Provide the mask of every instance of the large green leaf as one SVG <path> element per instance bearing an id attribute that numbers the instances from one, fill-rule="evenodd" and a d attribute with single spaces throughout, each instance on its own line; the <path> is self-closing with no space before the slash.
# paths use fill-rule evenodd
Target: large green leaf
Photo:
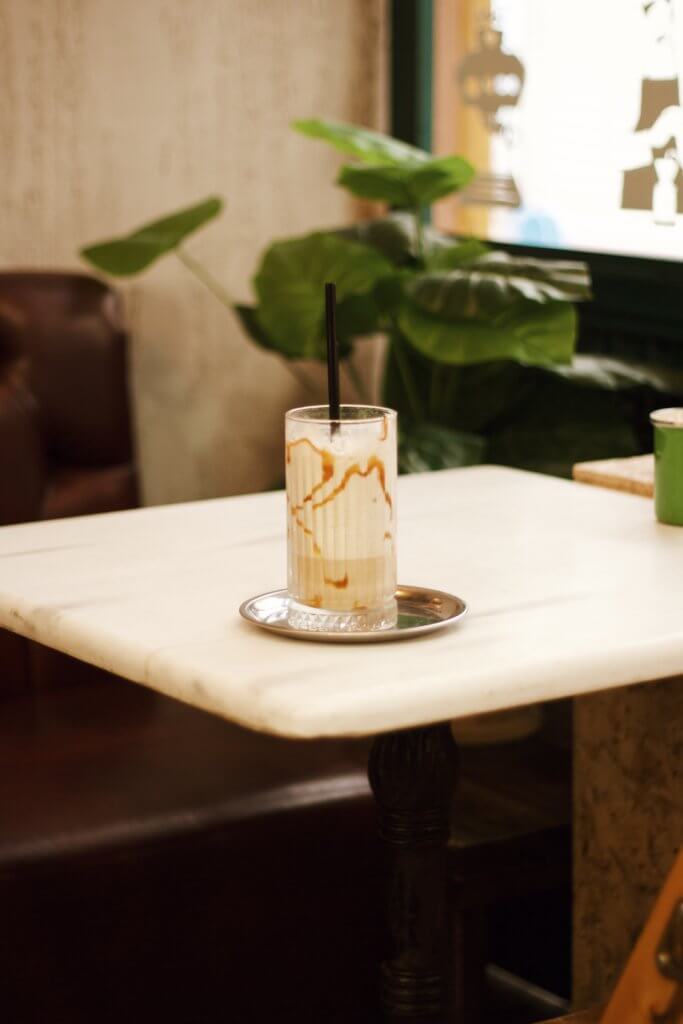
<path id="1" fill-rule="evenodd" d="M 436 233 L 435 236 L 430 237 L 427 252 L 427 267 L 430 272 L 459 269 L 467 265 L 474 264 L 485 256 L 489 250 L 485 243 L 475 238 L 467 238 L 459 240 Z"/>
<path id="2" fill-rule="evenodd" d="M 265 331 L 259 319 L 257 307 L 236 304 L 233 308 L 244 330 L 248 334 L 252 341 L 260 347 L 270 351 L 279 352 L 278 347 Z"/>
<path id="3" fill-rule="evenodd" d="M 337 236 L 363 243 L 376 250 L 393 264 L 399 267 L 412 266 L 421 257 L 414 213 L 396 210 L 384 217 L 360 222 L 336 231 Z M 452 266 L 464 260 L 470 261 L 484 253 L 487 247 L 482 243 L 469 239 L 461 241 L 442 233 L 427 224 L 423 227 L 423 240 L 429 265 L 440 269 L 444 266 Z M 452 253 L 449 263 L 444 263 L 448 253 Z"/>
<path id="4" fill-rule="evenodd" d="M 359 337 L 376 332 L 377 326 L 378 311 L 372 296 L 352 296 L 337 306 L 337 333 L 340 358 L 345 359 L 351 354 L 353 341 Z M 304 358 L 295 354 L 283 353 L 278 343 L 268 335 L 261 322 L 258 307 L 237 304 L 233 308 L 244 330 L 255 344 L 263 349 L 291 359 Z"/>
<path id="5" fill-rule="evenodd" d="M 383 202 L 399 207 L 409 207 L 414 205 L 407 184 L 411 171 L 405 167 L 387 166 L 378 166 L 344 165 L 339 173 L 336 183 L 346 188 L 353 194 L 360 197 Z"/>
<path id="6" fill-rule="evenodd" d="M 421 164 L 377 166 L 346 165 L 341 170 L 336 182 L 359 197 L 383 201 L 395 206 L 406 208 L 424 207 L 464 187 L 474 175 L 474 169 L 465 159 L 455 156 L 429 158 Z"/>
<path id="7" fill-rule="evenodd" d="M 571 382 L 584 386 L 601 388 L 605 390 L 625 391 L 641 388 L 673 395 L 683 395 L 683 368 L 663 365 L 647 364 L 633 360 L 615 357 L 578 354 L 570 365 L 554 367 L 554 372 Z"/>
<path id="8" fill-rule="evenodd" d="M 293 127 L 306 136 L 327 142 L 339 151 L 372 165 L 394 165 L 417 164 L 429 159 L 428 153 L 393 137 L 365 128 L 351 124 L 322 119 L 293 121 Z"/>
<path id="9" fill-rule="evenodd" d="M 412 262 L 417 255 L 417 247 L 415 219 L 412 214 L 400 211 L 396 211 L 385 217 L 366 221 L 361 221 L 339 230 L 335 233 L 340 237 L 359 242 L 374 249 L 395 266 L 403 266 Z"/>
<path id="10" fill-rule="evenodd" d="M 176 213 L 151 222 L 132 233 L 84 248 L 80 252 L 82 258 L 99 270 L 115 276 L 130 276 L 144 270 L 159 258 L 176 248 L 190 235 L 219 214 L 223 207 L 223 201 L 217 197 L 212 197 Z"/>
<path id="11" fill-rule="evenodd" d="M 338 340 L 340 347 L 340 355 L 344 356 L 350 352 L 353 342 L 357 338 L 374 334 L 380 329 L 380 311 L 378 306 L 375 291 L 370 293 L 350 295 L 337 303 L 336 323 Z"/>
<path id="12" fill-rule="evenodd" d="M 553 377 L 561 385 L 583 395 L 586 402 L 600 402 L 604 408 L 613 402 L 618 404 L 622 417 L 638 438 L 637 447 L 629 454 L 636 454 L 652 450 L 652 431 L 649 414 L 656 408 L 681 405 L 683 401 L 683 374 L 681 369 L 662 365 L 646 364 L 633 360 L 616 357 L 579 354 L 570 366 L 555 366 L 544 371 L 544 375 Z M 584 458 L 601 458 L 603 453 L 598 453 Z"/>
<path id="13" fill-rule="evenodd" d="M 525 403 L 516 407 L 513 414 L 495 426 L 489 437 L 490 461 L 569 477 L 576 462 L 596 459 L 632 456 L 643 451 L 636 418 L 620 394 L 600 389 L 580 386 L 546 370 L 527 370 L 533 377 L 533 390 Z"/>
<path id="14" fill-rule="evenodd" d="M 381 330 L 392 330 L 395 320 L 405 301 L 404 287 L 406 282 L 411 280 L 411 271 L 405 267 L 396 271 L 393 275 L 382 278 L 373 289 L 373 297 L 380 316 L 379 325 Z"/>
<path id="15" fill-rule="evenodd" d="M 412 473 L 481 464 L 485 460 L 486 442 L 484 438 L 474 435 L 456 431 L 427 422 L 413 424 L 401 417 L 399 436 L 398 463 L 400 473 Z"/>
<path id="16" fill-rule="evenodd" d="M 337 333 L 340 357 L 345 359 L 351 354 L 353 342 L 357 338 L 377 332 L 380 313 L 373 295 L 351 296 L 337 305 Z M 261 321 L 258 307 L 237 304 L 233 308 L 243 328 L 253 342 L 260 347 L 288 358 L 304 358 L 294 354 L 284 353 L 278 343 L 268 335 Z M 322 358 L 322 352 L 318 358 Z"/>
<path id="17" fill-rule="evenodd" d="M 635 364 L 609 356 L 577 356 L 570 367 L 556 366 L 542 368 L 501 361 L 469 366 L 435 364 L 410 347 L 403 347 L 411 384 L 426 415 L 453 430 L 486 438 L 485 460 L 569 477 L 574 462 L 621 455 L 634 455 L 651 449 L 652 439 L 649 414 L 653 408 L 681 404 L 683 389 L 679 370 Z M 390 347 L 388 354 L 382 402 L 399 410 L 402 424 L 412 413 L 415 403 L 405 388 L 404 379 Z M 434 392 L 435 372 L 439 384 Z"/>
<path id="18" fill-rule="evenodd" d="M 299 238 L 275 243 L 267 250 L 254 280 L 254 287 L 259 300 L 257 316 L 261 328 L 279 351 L 288 358 L 311 358 L 324 360 L 326 356 L 324 333 L 324 283 L 330 280 L 336 284 L 341 331 L 346 330 L 344 323 L 362 320 L 365 332 L 369 323 L 369 306 L 341 309 L 351 297 L 369 296 L 377 282 L 394 271 L 391 265 L 375 251 L 364 245 L 323 232 Z"/>
<path id="19" fill-rule="evenodd" d="M 513 360 L 528 364 L 543 365 L 570 360 L 574 350 L 576 331 L 576 313 L 570 303 L 550 302 L 544 305 L 526 301 L 519 301 L 488 320 L 460 319 L 447 320 L 423 311 L 411 302 L 404 303 L 398 317 L 398 325 L 408 341 L 422 354 L 438 362 L 456 365 L 466 365 L 498 360 Z"/>
<path id="20" fill-rule="evenodd" d="M 422 205 L 426 206 L 464 187 L 471 181 L 475 174 L 475 169 L 469 161 L 457 155 L 451 155 L 440 157 L 434 157 L 412 172 L 409 187 L 415 201 L 413 205 Z"/>
<path id="21" fill-rule="evenodd" d="M 521 300 L 530 303 L 549 303 L 579 301 L 590 297 L 590 280 L 585 264 L 572 261 L 553 261 L 514 257 L 502 252 L 493 252 L 477 256 L 475 242 L 469 251 L 475 260 L 468 261 L 468 252 L 461 253 L 455 248 L 442 250 L 432 258 L 432 266 L 435 262 L 452 269 L 430 270 L 417 276 L 407 290 L 416 304 L 425 311 L 447 319 L 474 318 L 488 319 Z"/>
<path id="22" fill-rule="evenodd" d="M 408 373 L 421 405 L 427 410 L 432 421 L 466 433 L 485 435 L 500 422 L 506 422 L 514 413 L 515 407 L 528 401 L 534 385 L 534 378 L 528 367 L 511 361 L 500 361 L 463 366 L 436 363 L 426 358 L 408 345 L 403 346 L 404 372 Z M 411 414 L 411 405 L 392 345 L 387 352 L 382 395 L 382 404 L 398 409 L 402 417 Z"/>

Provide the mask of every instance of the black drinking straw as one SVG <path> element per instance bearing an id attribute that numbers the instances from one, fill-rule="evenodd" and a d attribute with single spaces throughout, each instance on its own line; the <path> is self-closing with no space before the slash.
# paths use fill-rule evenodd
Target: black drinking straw
<path id="1" fill-rule="evenodd" d="M 339 352 L 336 331 L 336 288 L 334 283 L 327 282 L 325 287 L 326 336 L 327 344 L 328 382 L 329 418 L 333 421 L 338 421 L 340 417 Z M 331 432 L 335 433 L 338 428 L 338 423 L 333 422 Z"/>

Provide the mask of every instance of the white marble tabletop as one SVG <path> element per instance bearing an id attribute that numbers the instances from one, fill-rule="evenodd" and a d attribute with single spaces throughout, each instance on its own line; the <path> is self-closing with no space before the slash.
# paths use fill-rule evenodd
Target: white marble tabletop
<path id="1" fill-rule="evenodd" d="M 239 619 L 238 606 L 244 598 L 285 584 L 285 506 L 281 492 L 0 528 L 0 625 L 254 729 L 299 737 L 374 733 L 683 673 L 683 530 L 656 524 L 651 504 L 637 497 L 503 468 L 480 467 L 401 478 L 399 485 L 399 581 L 448 590 L 469 601 L 471 615 L 455 628 L 416 640 L 370 645 L 333 645 L 295 641 L 265 633 Z"/>

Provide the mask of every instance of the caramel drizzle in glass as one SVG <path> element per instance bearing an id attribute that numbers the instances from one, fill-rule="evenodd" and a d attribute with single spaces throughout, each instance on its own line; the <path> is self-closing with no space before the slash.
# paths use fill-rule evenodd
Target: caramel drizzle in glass
<path id="1" fill-rule="evenodd" d="M 388 507 L 392 509 L 392 500 L 386 488 L 386 475 L 384 462 L 375 456 L 370 456 L 365 469 L 361 469 L 360 464 L 356 462 L 346 470 L 340 482 L 326 497 L 312 505 L 312 510 L 318 510 L 338 497 L 346 488 L 350 480 L 354 475 L 366 479 L 373 471 L 377 472 L 378 478 L 383 495 Z"/>
<path id="2" fill-rule="evenodd" d="M 286 445 L 286 463 L 291 463 L 291 449 L 302 444 L 307 445 L 322 458 L 321 478 L 299 504 L 290 506 L 290 512 L 297 526 L 301 528 L 304 534 L 312 538 L 313 554 L 322 555 L 321 549 L 315 538 L 314 531 L 300 519 L 299 514 L 304 508 L 304 504 L 313 502 L 313 498 L 334 476 L 334 456 L 328 450 L 320 448 L 307 438 L 301 438 Z M 390 510 L 394 507 L 386 486 L 386 472 L 384 462 L 375 456 L 371 456 L 364 471 L 357 462 L 347 469 L 339 484 L 323 499 L 312 504 L 313 512 L 330 503 L 344 491 L 352 477 L 368 478 L 372 472 L 376 472 L 384 498 Z M 349 584 L 348 572 L 342 579 L 337 580 L 323 576 L 324 583 L 339 589 L 346 589 Z M 379 440 L 384 441 L 388 435 L 388 418 L 384 416 L 382 431 Z M 321 598 L 317 596 L 314 600 L 307 603 L 320 607 Z M 385 531 L 384 540 L 391 539 L 391 533 Z"/>
<path id="3" fill-rule="evenodd" d="M 314 553 L 319 555 L 321 554 L 321 550 L 314 536 L 314 531 L 303 522 L 302 522 L 297 513 L 301 506 L 290 506 L 290 512 L 297 526 L 299 526 L 304 534 L 311 537 Z"/>
<path id="4" fill-rule="evenodd" d="M 315 445 L 309 438 L 303 437 L 286 444 L 286 462 L 291 463 L 291 450 L 296 447 L 303 444 L 307 445 L 315 452 L 321 455 L 323 454 L 323 450 Z"/>
<path id="5" fill-rule="evenodd" d="M 321 456 L 322 462 L 322 478 L 304 498 L 302 502 L 296 506 L 292 506 L 292 513 L 296 520 L 296 514 L 303 511 L 305 504 L 312 501 L 314 496 L 332 477 L 334 473 L 334 457 L 328 450 L 319 448 L 315 445 L 307 438 L 301 438 L 286 445 L 286 460 L 287 464 L 291 463 L 291 449 L 299 445 L 304 444 L 308 445 L 314 452 Z M 305 533 L 313 533 L 297 520 L 299 526 L 301 526 Z"/>
<path id="6" fill-rule="evenodd" d="M 345 589 L 349 586 L 349 582 L 348 571 L 341 580 L 336 580 L 323 575 L 323 579 L 325 584 L 330 585 L 338 589 Z"/>

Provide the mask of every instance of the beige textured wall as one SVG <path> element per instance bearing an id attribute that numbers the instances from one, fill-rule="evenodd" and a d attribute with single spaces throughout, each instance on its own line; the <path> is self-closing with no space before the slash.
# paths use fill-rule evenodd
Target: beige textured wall
<path id="1" fill-rule="evenodd" d="M 246 300 L 257 253 L 272 238 L 339 222 L 359 212 L 331 183 L 340 160 L 322 145 L 301 138 L 287 128 L 294 117 L 322 115 L 380 126 L 384 110 L 385 0 L 0 0 L 0 185 L 2 200 L 0 267 L 77 266 L 77 246 L 133 227 L 144 220 L 217 192 L 229 202 L 225 215 L 189 244 L 190 252 L 206 261 L 234 295 Z M 280 473 L 282 412 L 291 404 L 305 398 L 276 358 L 251 348 L 230 315 L 171 259 L 125 287 L 134 338 L 132 371 L 138 441 L 146 501 L 153 503 L 233 493 L 267 486 Z"/>

